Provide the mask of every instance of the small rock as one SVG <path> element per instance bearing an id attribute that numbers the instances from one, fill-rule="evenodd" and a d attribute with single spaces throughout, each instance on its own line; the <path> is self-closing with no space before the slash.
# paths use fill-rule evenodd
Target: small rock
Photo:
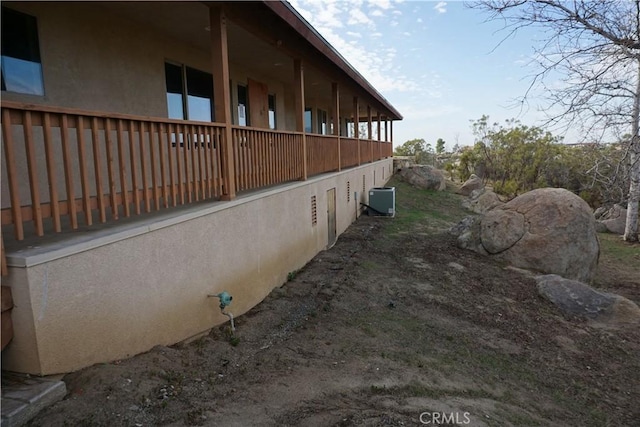
<path id="1" fill-rule="evenodd" d="M 459 264 L 454 262 L 451 262 L 447 265 L 450 267 L 456 270 L 461 272 L 465 270 L 465 267 Z"/>

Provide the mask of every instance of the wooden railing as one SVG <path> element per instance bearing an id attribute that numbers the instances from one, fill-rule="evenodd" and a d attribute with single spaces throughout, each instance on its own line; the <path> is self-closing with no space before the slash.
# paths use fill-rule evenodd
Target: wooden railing
<path id="1" fill-rule="evenodd" d="M 30 235 L 41 236 L 52 231 L 59 232 L 203 200 L 217 200 L 230 188 L 229 178 L 234 180 L 236 191 L 243 191 L 304 178 L 304 161 L 307 167 L 307 177 L 392 156 L 392 143 L 329 136 L 275 131 L 235 126 L 231 126 L 231 167 L 235 171 L 232 177 L 224 177 L 223 163 L 227 157 L 224 125 L 220 124 L 86 111 L 3 102 L 1 110 L 2 130 L 1 220 L 4 237 L 12 235 L 19 241 Z M 2 273 L 7 273 L 2 244 Z M 306 159 L 302 145 L 306 143 Z"/>
<path id="2" fill-rule="evenodd" d="M 335 171 L 339 169 L 339 141 L 337 136 L 331 136 L 306 134 L 308 176 L 311 176 L 327 172 Z"/>
<path id="3" fill-rule="evenodd" d="M 366 163 L 371 162 L 373 158 L 372 147 L 372 141 L 368 140 L 361 140 L 363 139 L 359 140 L 360 148 L 360 163 Z"/>
<path id="4" fill-rule="evenodd" d="M 303 145 L 301 133 L 285 133 L 261 129 L 233 126 L 232 131 L 232 136 L 235 167 L 235 184 L 238 192 L 303 178 Z"/>
<path id="5" fill-rule="evenodd" d="M 7 179 L 2 189 L 2 225 L 12 225 L 16 240 L 24 239 L 24 224 L 31 222 L 36 235 L 43 236 L 48 221 L 55 232 L 120 218 L 200 200 L 216 198 L 221 194 L 223 179 L 221 168 L 223 127 L 214 124 L 143 117 L 104 114 L 2 103 L 3 171 Z"/>
<path id="6" fill-rule="evenodd" d="M 359 164 L 358 153 L 358 140 L 350 138 L 340 138 L 340 149 L 341 167 L 345 168 L 358 165 Z"/>

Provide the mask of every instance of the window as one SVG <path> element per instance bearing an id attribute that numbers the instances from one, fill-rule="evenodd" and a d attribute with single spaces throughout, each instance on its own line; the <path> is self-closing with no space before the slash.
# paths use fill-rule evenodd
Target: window
<path id="1" fill-rule="evenodd" d="M 246 126 L 250 125 L 248 118 L 247 97 L 247 87 L 242 85 L 237 85 L 238 110 L 238 124 L 241 126 Z"/>
<path id="2" fill-rule="evenodd" d="M 268 98 L 269 118 L 268 116 L 269 124 L 269 128 L 273 130 L 277 129 L 276 128 L 276 108 L 275 95 L 270 94 L 269 93 Z"/>
<path id="3" fill-rule="evenodd" d="M 181 65 L 169 63 L 165 63 L 165 71 L 167 95 L 168 117 L 174 119 L 184 119 L 200 121 L 214 121 L 213 93 L 213 78 L 211 74 Z"/>
<path id="4" fill-rule="evenodd" d="M 6 91 L 34 95 L 44 95 L 42 71 L 37 28 L 37 21 L 35 17 L 2 7 L 2 14 L 1 49 L 2 53 L 1 60 L 1 91 Z"/>
<path id="5" fill-rule="evenodd" d="M 354 119 L 345 119 L 346 123 L 346 133 L 348 138 L 354 138 L 356 137 L 355 128 L 355 124 L 353 120 Z"/>
<path id="6" fill-rule="evenodd" d="M 322 110 L 318 110 L 318 133 L 323 135 L 327 135 L 328 133 L 327 118 L 327 112 Z"/>
<path id="7" fill-rule="evenodd" d="M 311 133 L 313 128 L 312 123 L 312 109 L 308 107 L 306 107 L 304 113 L 304 132 L 309 133 Z"/>

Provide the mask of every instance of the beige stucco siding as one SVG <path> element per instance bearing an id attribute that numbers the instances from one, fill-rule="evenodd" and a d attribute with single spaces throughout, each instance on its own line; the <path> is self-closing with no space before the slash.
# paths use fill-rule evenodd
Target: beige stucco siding
<path id="1" fill-rule="evenodd" d="M 328 245 L 326 190 L 336 188 L 337 232 L 342 233 L 356 217 L 358 202 L 352 193 L 347 203 L 347 182 L 362 202 L 368 200 L 361 190 L 363 175 L 368 189 L 372 187 L 374 170 L 377 185 L 382 185 L 382 169 L 388 179 L 392 160 L 388 159 L 360 167 L 247 195 L 230 202 L 217 202 L 196 207 L 178 217 L 166 217 L 142 223 L 138 228 L 129 227 L 128 235 L 100 245 L 62 245 L 47 252 L 46 248 L 9 254 L 9 276 L 2 282 L 11 286 L 14 293 L 15 339 L 3 353 L 3 369 L 38 374 L 49 374 L 73 371 L 92 364 L 124 358 L 148 350 L 158 344 L 172 344 L 191 337 L 227 320 L 219 311 L 217 300 L 206 295 L 227 291 L 234 297 L 230 310 L 236 316 L 244 313 L 259 302 L 275 287 L 284 283 L 289 272 L 300 268 Z M 311 223 L 311 196 L 317 199 L 317 225 Z"/>
<path id="2" fill-rule="evenodd" d="M 167 34 L 133 21 L 126 17 L 90 4 L 69 2 L 65 3 L 37 3 L 7 4 L 7 6 L 37 17 L 45 93 L 45 97 L 29 96 L 3 91 L 3 100 L 32 102 L 45 105 L 129 114 L 167 117 L 164 63 L 166 59 L 178 61 L 202 70 L 211 70 L 210 52 L 173 39 Z M 193 2 L 189 7 L 193 8 L 195 13 L 208 14 L 208 8 L 203 4 Z"/>

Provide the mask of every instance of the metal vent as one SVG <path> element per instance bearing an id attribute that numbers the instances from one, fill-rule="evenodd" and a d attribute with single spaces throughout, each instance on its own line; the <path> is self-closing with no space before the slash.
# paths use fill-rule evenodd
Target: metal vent
<path id="1" fill-rule="evenodd" d="M 316 196 L 314 195 L 315 196 L 311 196 L 311 214 L 312 226 L 318 225 L 317 224 L 317 205 Z"/>
<path id="2" fill-rule="evenodd" d="M 347 181 L 347 202 L 350 202 L 350 181 Z"/>

